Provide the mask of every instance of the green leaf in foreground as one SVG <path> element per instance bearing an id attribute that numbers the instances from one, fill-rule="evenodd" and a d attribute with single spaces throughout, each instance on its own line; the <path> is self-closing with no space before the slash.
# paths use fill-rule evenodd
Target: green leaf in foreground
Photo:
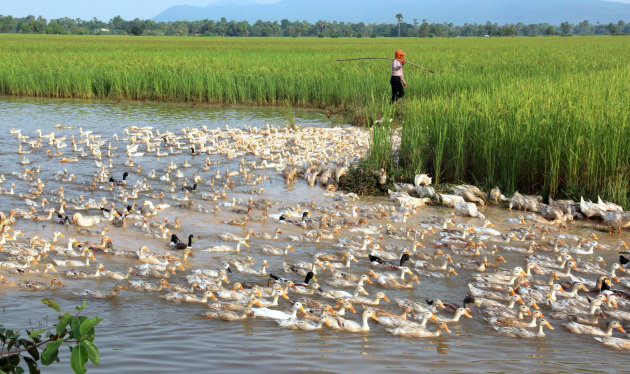
<path id="1" fill-rule="evenodd" d="M 89 341 L 83 341 L 79 344 L 86 349 L 89 360 L 95 365 L 98 365 L 100 361 L 100 354 L 97 347 L 91 342 Z"/>
<path id="2" fill-rule="evenodd" d="M 85 348 L 82 349 L 81 346 L 73 346 L 71 353 L 71 360 L 70 364 L 75 374 L 82 374 L 86 373 L 85 365 L 84 365 L 87 360 L 87 356 Z"/>
<path id="3" fill-rule="evenodd" d="M 40 301 L 43 303 L 43 304 L 48 306 L 53 309 L 59 313 L 60 313 L 60 308 L 58 304 L 50 299 L 45 298 Z"/>
<path id="4" fill-rule="evenodd" d="M 90 318 L 85 320 L 81 322 L 79 332 L 80 330 L 80 335 L 83 336 L 87 334 L 92 328 L 102 321 L 102 319 L 97 316 L 96 317 Z"/>
<path id="5" fill-rule="evenodd" d="M 54 362 L 58 354 L 58 350 L 59 346 L 63 343 L 64 339 L 59 338 L 59 339 L 49 342 L 44 350 L 41 355 L 41 363 L 45 366 L 47 366 Z"/>
<path id="6" fill-rule="evenodd" d="M 45 331 L 47 330 L 45 329 L 41 329 L 34 331 L 30 333 L 29 333 L 28 337 L 32 339 L 38 336 Z"/>
<path id="7" fill-rule="evenodd" d="M 40 371 L 38 367 L 37 366 L 37 361 L 29 357 L 24 357 L 24 361 L 26 362 L 29 369 L 29 374 L 40 374 Z"/>
<path id="8" fill-rule="evenodd" d="M 76 310 L 80 311 L 86 308 L 86 301 L 84 300 L 81 306 L 76 306 Z"/>
<path id="9" fill-rule="evenodd" d="M 79 340 L 81 339 L 80 326 L 81 323 L 77 317 L 72 317 L 70 324 L 72 330 L 73 336 L 73 337 L 75 340 Z"/>
<path id="10" fill-rule="evenodd" d="M 62 333 L 66 331 L 66 326 L 69 324 L 73 317 L 67 312 L 59 319 L 59 321 L 56 327 L 56 331 L 57 335 L 61 335 Z"/>

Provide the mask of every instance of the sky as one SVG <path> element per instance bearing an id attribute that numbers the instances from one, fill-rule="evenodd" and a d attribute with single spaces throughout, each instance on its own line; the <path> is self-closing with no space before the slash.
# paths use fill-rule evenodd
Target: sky
<path id="1" fill-rule="evenodd" d="M 29 15 L 42 16 L 47 19 L 66 17 L 89 20 L 95 17 L 103 21 L 107 21 L 118 15 L 127 20 L 138 18 L 143 19 L 151 19 L 172 5 L 186 5 L 205 6 L 215 2 L 246 1 L 261 3 L 273 3 L 281 0 L 0 0 L 0 15 L 9 15 L 17 17 L 23 17 Z M 630 0 L 614 0 L 617 2 L 630 3 Z M 366 0 L 366 6 L 371 1 L 388 1 L 386 0 Z"/>
<path id="2" fill-rule="evenodd" d="M 107 21 L 118 15 L 127 20 L 138 18 L 143 19 L 151 19 L 169 7 L 176 5 L 185 5 L 204 6 L 219 2 L 228 2 L 228 0 L 0 0 L 0 15 L 10 15 L 16 17 L 23 17 L 29 15 L 41 16 L 47 19 L 67 17 L 72 18 L 91 19 L 95 17 L 103 21 Z M 280 0 L 235 0 L 240 2 L 247 1 L 257 3 L 272 3 Z"/>

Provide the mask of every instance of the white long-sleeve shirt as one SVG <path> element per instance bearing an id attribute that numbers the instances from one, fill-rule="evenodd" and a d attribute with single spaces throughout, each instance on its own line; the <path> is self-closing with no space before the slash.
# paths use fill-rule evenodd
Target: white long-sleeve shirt
<path id="1" fill-rule="evenodd" d="M 403 74 L 403 65 L 401 61 L 396 59 L 394 59 L 392 63 L 392 76 L 397 76 L 401 77 L 401 82 L 405 82 Z"/>

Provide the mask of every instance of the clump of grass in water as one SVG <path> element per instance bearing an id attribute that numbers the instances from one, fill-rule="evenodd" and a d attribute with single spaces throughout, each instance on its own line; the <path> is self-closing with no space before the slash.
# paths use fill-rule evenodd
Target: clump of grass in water
<path id="1" fill-rule="evenodd" d="M 386 195 L 388 187 L 391 187 L 391 183 L 388 179 L 388 183 L 384 185 L 378 184 L 378 178 L 373 167 L 368 162 L 361 162 L 349 167 L 347 172 L 339 179 L 339 187 L 344 190 L 355 193 L 361 196 L 366 195 L 375 196 Z"/>
<path id="2" fill-rule="evenodd" d="M 290 106 L 286 111 L 285 113 L 286 125 L 289 130 L 294 131 L 297 129 L 294 111 L 293 111 Z"/>

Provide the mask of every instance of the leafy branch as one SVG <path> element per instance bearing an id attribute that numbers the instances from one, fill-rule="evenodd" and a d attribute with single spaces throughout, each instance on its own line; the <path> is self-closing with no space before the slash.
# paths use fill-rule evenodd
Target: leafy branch
<path id="1" fill-rule="evenodd" d="M 80 315 L 86 306 L 85 302 L 80 306 L 76 307 L 77 312 L 73 315 L 68 312 L 61 314 L 59 304 L 49 299 L 41 299 L 42 303 L 55 310 L 58 314 L 58 322 L 55 326 L 54 332 L 43 329 L 32 331 L 26 330 L 27 337 L 23 339 L 18 331 L 7 329 L 0 324 L 0 374 L 18 373 L 24 373 L 24 368 L 20 367 L 22 360 L 27 366 L 30 374 L 40 373 L 38 362 L 47 367 L 54 362 L 59 362 L 58 353 L 60 346 L 64 344 L 70 348 L 71 354 L 70 365 L 74 373 L 81 374 L 87 371 L 85 366 L 88 360 L 97 366 L 100 361 L 100 354 L 98 349 L 93 343 L 95 335 L 95 326 L 103 320 L 98 317 L 90 318 Z M 45 345 L 43 350 L 40 354 L 40 347 Z"/>

